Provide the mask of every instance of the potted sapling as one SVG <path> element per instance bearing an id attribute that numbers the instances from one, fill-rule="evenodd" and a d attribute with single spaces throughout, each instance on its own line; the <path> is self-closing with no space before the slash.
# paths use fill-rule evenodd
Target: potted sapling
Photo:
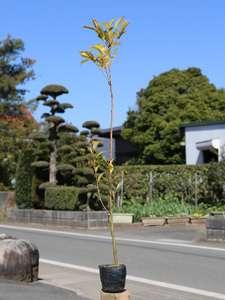
<path id="1" fill-rule="evenodd" d="M 109 188 L 108 199 L 108 209 L 110 217 L 110 227 L 112 242 L 114 262 L 110 264 L 99 265 L 100 277 L 102 284 L 102 290 L 105 292 L 118 293 L 124 291 L 126 276 L 126 266 L 118 262 L 116 245 L 113 222 L 113 204 L 115 200 L 115 195 L 117 190 L 123 182 L 121 180 L 117 187 L 114 183 L 117 176 L 114 176 L 112 145 L 113 139 L 113 115 L 114 101 L 112 81 L 111 68 L 112 63 L 117 53 L 117 46 L 121 45 L 120 40 L 123 34 L 126 33 L 126 28 L 130 23 L 122 17 L 123 18 L 111 20 L 109 23 L 103 21 L 104 29 L 102 28 L 97 20 L 92 19 L 94 26 L 83 26 L 83 27 L 94 31 L 102 42 L 94 46 L 90 46 L 90 51 L 79 51 L 80 55 L 84 58 L 81 62 L 81 64 L 90 61 L 96 65 L 103 74 L 107 81 L 110 89 L 111 101 L 111 111 L 110 134 L 110 158 L 106 162 L 108 171 L 99 173 L 100 168 L 99 161 L 99 157 L 102 156 L 102 152 L 98 153 L 95 151 L 98 146 L 98 141 L 93 141 L 89 150 L 93 157 L 89 161 L 94 170 L 96 179 L 96 189 L 98 197 L 103 206 L 103 208 L 107 210 L 101 191 L 101 183 L 108 183 Z"/>

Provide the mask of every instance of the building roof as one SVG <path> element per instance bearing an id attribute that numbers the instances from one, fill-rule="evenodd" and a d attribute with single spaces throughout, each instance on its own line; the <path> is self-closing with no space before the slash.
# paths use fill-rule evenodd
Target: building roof
<path id="1" fill-rule="evenodd" d="M 210 121 L 194 122 L 188 123 L 184 123 L 179 125 L 179 128 L 191 127 L 204 126 L 210 125 L 225 124 L 225 120 L 212 120 Z"/>
<path id="2" fill-rule="evenodd" d="M 194 127 L 207 126 L 212 125 L 225 124 L 225 120 L 212 120 L 210 121 L 194 122 L 180 124 L 178 127 L 179 131 L 179 137 L 182 138 L 185 134 L 185 128 L 190 127 Z"/>
<path id="3" fill-rule="evenodd" d="M 120 136 L 121 130 L 125 127 L 123 126 L 116 126 L 118 127 L 113 127 L 113 136 Z M 110 137 L 110 128 L 106 128 L 108 129 L 102 129 L 102 133 L 98 135 L 101 137 Z"/>

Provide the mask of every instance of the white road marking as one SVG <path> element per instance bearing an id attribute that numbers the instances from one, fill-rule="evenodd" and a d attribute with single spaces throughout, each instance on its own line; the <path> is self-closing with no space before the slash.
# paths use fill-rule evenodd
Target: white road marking
<path id="1" fill-rule="evenodd" d="M 91 234 L 77 233 L 65 231 L 61 231 L 44 229 L 35 228 L 23 227 L 19 227 L 8 225 L 4 225 L 0 224 L 0 228 L 6 228 L 18 230 L 34 231 L 35 232 L 50 233 L 54 234 L 67 235 L 83 237 L 94 238 L 111 240 L 111 236 L 104 236 Z M 200 249 L 205 250 L 220 251 L 225 252 L 225 248 L 220 248 L 204 246 L 186 244 L 170 242 L 156 241 L 146 240 L 123 238 L 116 237 L 116 241 L 132 242 L 150 244 L 166 245 L 171 246 L 176 246 L 190 248 Z"/>
<path id="2" fill-rule="evenodd" d="M 57 266 L 64 267 L 77 270 L 81 271 L 85 271 L 86 272 L 98 274 L 99 273 L 98 269 L 97 269 L 86 267 L 70 264 L 56 261 L 45 259 L 40 258 L 39 261 L 39 262 L 53 265 Z"/>
<path id="3" fill-rule="evenodd" d="M 152 285 L 164 288 L 172 289 L 174 290 L 186 292 L 198 295 L 205 296 L 217 299 L 223 299 L 225 300 L 225 295 L 223 294 L 208 291 L 184 286 L 157 281 L 139 277 L 126 275 L 127 280 L 128 280 L 145 284 Z M 97 269 L 86 267 L 55 261 L 44 259 L 40 259 L 38 260 L 42 263 L 49 264 L 62 267 L 73 269 L 86 272 L 97 274 L 99 273 L 98 269 Z"/>

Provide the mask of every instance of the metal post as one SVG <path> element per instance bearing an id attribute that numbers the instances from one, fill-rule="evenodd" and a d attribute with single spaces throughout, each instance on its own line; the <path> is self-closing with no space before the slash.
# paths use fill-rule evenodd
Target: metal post
<path id="1" fill-rule="evenodd" d="M 195 208 L 197 208 L 198 204 L 198 184 L 197 177 L 197 173 L 195 173 Z"/>
<path id="2" fill-rule="evenodd" d="M 122 207 L 123 199 L 123 188 L 124 190 L 123 184 L 124 184 L 123 180 L 124 176 L 123 177 L 124 172 L 122 170 L 122 174 L 121 178 L 122 182 L 121 189 L 121 195 L 120 204 Z"/>
<path id="3" fill-rule="evenodd" d="M 149 192 L 150 196 L 149 199 L 150 197 L 150 202 L 152 205 L 152 191 L 153 181 L 152 172 L 150 172 L 150 182 L 149 180 L 150 184 L 150 187 Z"/>

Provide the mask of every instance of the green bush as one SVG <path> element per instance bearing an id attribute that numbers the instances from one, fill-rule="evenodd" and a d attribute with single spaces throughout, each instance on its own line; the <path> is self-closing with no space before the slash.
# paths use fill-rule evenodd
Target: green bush
<path id="1" fill-rule="evenodd" d="M 5 191 L 9 190 L 8 186 L 9 188 L 11 184 L 12 175 L 11 177 L 12 169 L 11 171 L 12 167 L 10 165 L 9 161 L 2 161 L 4 160 L 0 161 L 0 189 L 1 191 Z"/>
<path id="2" fill-rule="evenodd" d="M 0 191 L 9 191 L 9 188 L 6 186 L 1 182 L 0 183 Z"/>
<path id="3" fill-rule="evenodd" d="M 44 190 L 39 188 L 43 181 L 38 175 L 36 169 L 34 176 L 33 174 L 32 182 L 31 193 L 32 203 L 32 207 L 36 209 L 43 209 L 44 207 L 44 201 L 45 203 L 44 194 Z"/>
<path id="4" fill-rule="evenodd" d="M 33 208 L 33 204 L 31 196 L 31 192 L 32 180 L 34 170 L 32 169 L 30 165 L 33 160 L 33 155 L 32 157 L 33 151 L 31 150 L 25 150 L 21 152 L 17 166 L 16 173 L 16 179 L 15 198 L 15 202 L 18 207 L 18 208 L 25 209 Z"/>
<path id="5" fill-rule="evenodd" d="M 46 209 L 57 210 L 70 210 L 72 211 L 78 209 L 79 203 L 79 193 L 77 188 L 73 187 L 72 187 L 56 186 L 58 187 L 53 187 L 45 189 L 45 207 Z"/>

